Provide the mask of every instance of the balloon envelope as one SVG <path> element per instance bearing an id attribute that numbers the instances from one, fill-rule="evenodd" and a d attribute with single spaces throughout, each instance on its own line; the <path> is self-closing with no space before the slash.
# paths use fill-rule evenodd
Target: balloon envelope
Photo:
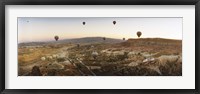
<path id="1" fill-rule="evenodd" d="M 87 23 L 83 22 L 83 26 L 84 25 Z"/>
<path id="2" fill-rule="evenodd" d="M 53 38 L 57 41 L 59 38 L 60 37 L 56 36 Z"/>
<path id="3" fill-rule="evenodd" d="M 105 36 L 104 38 L 103 36 L 103 40 L 106 40 Z"/>
<path id="4" fill-rule="evenodd" d="M 114 26 L 116 23 L 116 21 L 113 21 Z"/>
<path id="5" fill-rule="evenodd" d="M 137 33 L 138 38 L 139 37 L 143 34 L 139 31 Z"/>

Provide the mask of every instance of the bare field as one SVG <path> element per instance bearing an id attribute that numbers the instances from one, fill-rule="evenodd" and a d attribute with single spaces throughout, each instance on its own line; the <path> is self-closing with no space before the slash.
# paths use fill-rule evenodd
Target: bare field
<path id="1" fill-rule="evenodd" d="M 21 76 L 182 76 L 182 41 L 180 40 L 165 39 L 159 38 L 140 38 L 138 39 L 130 39 L 121 41 L 117 43 L 110 43 L 105 40 L 101 42 L 95 43 L 65 43 L 61 42 L 55 43 L 42 44 L 35 46 L 30 46 L 23 45 L 18 48 L 18 75 Z"/>

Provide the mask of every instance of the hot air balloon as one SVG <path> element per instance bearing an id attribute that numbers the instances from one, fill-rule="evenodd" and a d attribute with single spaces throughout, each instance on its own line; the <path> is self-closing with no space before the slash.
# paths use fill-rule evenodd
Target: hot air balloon
<path id="1" fill-rule="evenodd" d="M 57 42 L 59 38 L 60 37 L 56 35 L 54 38 Z"/>
<path id="2" fill-rule="evenodd" d="M 106 40 L 105 36 L 104 38 L 103 36 L 103 40 Z"/>
<path id="3" fill-rule="evenodd" d="M 139 30 L 137 33 L 138 39 L 142 34 Z"/>
<path id="4" fill-rule="evenodd" d="M 114 26 L 116 23 L 116 21 L 113 21 Z"/>
<path id="5" fill-rule="evenodd" d="M 87 22 L 83 22 L 83 25 L 87 24 L 85 23 Z"/>
<path id="6" fill-rule="evenodd" d="M 122 39 L 125 40 L 125 38 Z"/>

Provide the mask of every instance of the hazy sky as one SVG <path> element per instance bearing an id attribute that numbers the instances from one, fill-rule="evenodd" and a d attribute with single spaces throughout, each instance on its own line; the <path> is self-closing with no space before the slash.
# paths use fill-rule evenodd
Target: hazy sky
<path id="1" fill-rule="evenodd" d="M 142 33 L 141 38 L 163 38 L 178 39 L 182 39 L 182 18 L 130 18 L 124 17 L 126 18 L 111 17 L 107 18 L 97 17 L 40 17 L 19 17 L 18 20 L 18 41 L 21 42 L 28 42 L 45 41 L 49 41 L 54 40 L 54 36 L 57 35 L 61 38 L 58 40 L 65 39 L 75 38 L 88 37 L 98 37 L 96 36 L 122 39 L 123 37 L 127 39 L 130 38 L 137 38 L 137 34 L 136 36 L 137 31 L 141 31 Z M 115 25 L 113 25 L 113 21 L 117 21 Z M 85 26 L 84 24 L 83 26 L 82 22 L 86 22 Z"/>

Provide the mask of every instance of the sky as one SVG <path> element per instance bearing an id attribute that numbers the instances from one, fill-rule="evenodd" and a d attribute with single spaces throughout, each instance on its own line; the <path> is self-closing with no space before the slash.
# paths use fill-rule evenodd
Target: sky
<path id="1" fill-rule="evenodd" d="M 157 18 L 128 17 L 77 17 L 18 17 L 18 41 L 19 43 L 26 42 L 38 42 L 51 41 L 55 41 L 54 36 L 57 35 L 59 36 L 59 40 L 66 39 L 76 38 L 89 37 L 103 37 L 120 39 L 125 38 L 127 39 L 132 38 L 138 38 L 136 33 L 139 31 L 143 32 L 142 33 L 141 38 L 163 38 L 174 39 L 178 39 L 182 40 L 182 18 Z M 81 23 L 86 22 L 85 26 Z M 114 26 L 113 21 L 117 21 L 116 22 Z"/>

